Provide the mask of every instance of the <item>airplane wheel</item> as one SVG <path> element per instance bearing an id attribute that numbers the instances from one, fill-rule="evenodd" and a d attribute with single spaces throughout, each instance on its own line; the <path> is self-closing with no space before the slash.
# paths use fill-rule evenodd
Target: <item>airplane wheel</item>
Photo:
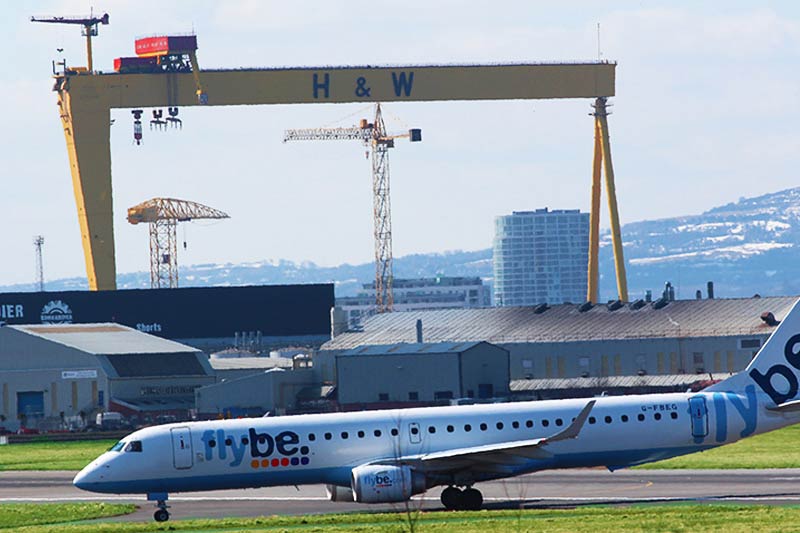
<path id="1" fill-rule="evenodd" d="M 164 509 L 157 509 L 159 510 L 155 511 L 154 516 L 155 521 L 160 522 L 164 522 L 168 520 L 170 516 L 169 512 Z"/>
<path id="2" fill-rule="evenodd" d="M 462 491 L 455 487 L 449 486 L 443 490 L 440 497 L 442 505 L 449 510 L 457 510 L 461 508 L 462 495 Z"/>
<path id="3" fill-rule="evenodd" d="M 481 492 L 474 488 L 466 488 L 461 495 L 461 505 L 464 510 L 471 510 L 476 511 L 481 509 L 483 501 L 483 497 Z"/>

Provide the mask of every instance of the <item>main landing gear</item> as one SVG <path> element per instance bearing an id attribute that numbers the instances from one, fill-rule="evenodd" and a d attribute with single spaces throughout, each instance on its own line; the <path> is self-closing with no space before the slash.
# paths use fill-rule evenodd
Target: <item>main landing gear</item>
<path id="1" fill-rule="evenodd" d="M 483 497 L 481 492 L 475 488 L 469 487 L 462 490 L 454 486 L 449 486 L 442 491 L 441 496 L 441 502 L 446 509 L 451 510 L 480 510 L 483 502 Z"/>

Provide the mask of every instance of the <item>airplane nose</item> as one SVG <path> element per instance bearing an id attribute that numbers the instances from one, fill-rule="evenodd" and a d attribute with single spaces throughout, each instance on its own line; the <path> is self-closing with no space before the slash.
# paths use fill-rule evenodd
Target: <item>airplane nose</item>
<path id="1" fill-rule="evenodd" d="M 109 464 L 98 464 L 96 461 L 85 467 L 77 474 L 73 480 L 73 485 L 80 489 L 88 491 L 98 491 L 101 483 L 107 479 L 110 468 Z"/>

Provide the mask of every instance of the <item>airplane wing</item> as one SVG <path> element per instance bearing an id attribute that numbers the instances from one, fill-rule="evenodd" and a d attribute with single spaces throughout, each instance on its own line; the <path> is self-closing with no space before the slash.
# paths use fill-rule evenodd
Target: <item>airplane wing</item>
<path id="1" fill-rule="evenodd" d="M 597 400 L 590 400 L 568 427 L 549 437 L 492 444 L 454 449 L 402 458 L 401 462 L 408 464 L 423 472 L 451 472 L 466 469 L 476 471 L 499 473 L 513 473 L 514 467 L 527 463 L 531 459 L 546 458 L 551 455 L 543 448 L 548 444 L 577 437 Z"/>

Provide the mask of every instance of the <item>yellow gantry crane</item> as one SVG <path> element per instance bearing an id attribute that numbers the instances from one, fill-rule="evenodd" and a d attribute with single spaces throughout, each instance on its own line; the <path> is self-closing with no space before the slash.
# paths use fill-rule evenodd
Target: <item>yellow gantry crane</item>
<path id="1" fill-rule="evenodd" d="M 86 37 L 87 63 L 86 69 L 89 73 L 93 72 L 92 36 L 93 37 L 98 35 L 98 25 L 101 24 L 105 25 L 109 24 L 109 16 L 107 13 L 99 17 L 91 16 L 82 18 L 74 17 L 61 17 L 57 16 L 49 17 L 42 17 L 38 18 L 34 16 L 30 17 L 32 22 L 81 25 L 83 27 L 82 31 L 82 35 Z"/>
<path id="2" fill-rule="evenodd" d="M 285 131 L 284 142 L 293 141 L 322 140 L 359 140 L 371 149 L 371 156 L 373 184 L 373 218 L 374 228 L 376 309 L 378 313 L 389 312 L 393 309 L 393 267 L 389 169 L 388 150 L 394 147 L 394 140 L 407 137 L 411 142 L 421 142 L 421 129 L 410 129 L 407 133 L 391 135 L 387 134 L 379 102 L 375 107 L 375 117 L 373 123 L 363 118 L 357 126 L 346 128 L 325 128 L 291 129 Z"/>
<path id="3" fill-rule="evenodd" d="M 127 221 L 132 224 L 149 223 L 150 245 L 150 266 L 151 288 L 178 288 L 177 241 L 176 229 L 178 223 L 197 219 L 218 219 L 231 218 L 226 213 L 198 203 L 171 198 L 154 198 L 128 209 Z"/>

